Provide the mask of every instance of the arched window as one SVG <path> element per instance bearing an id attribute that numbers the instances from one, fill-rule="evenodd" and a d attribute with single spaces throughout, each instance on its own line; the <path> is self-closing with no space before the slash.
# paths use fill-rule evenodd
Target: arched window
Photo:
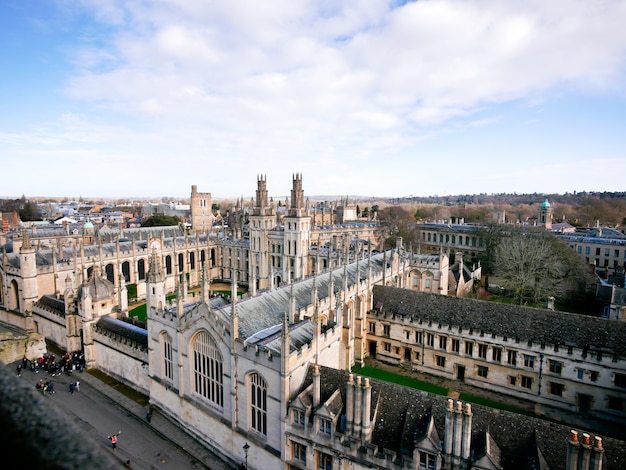
<path id="1" fill-rule="evenodd" d="M 194 391 L 205 398 L 218 405 L 223 407 L 223 360 L 215 341 L 207 332 L 201 332 L 195 336 L 193 343 L 194 377 Z"/>
<path id="2" fill-rule="evenodd" d="M 162 376 L 169 380 L 173 380 L 173 360 L 172 339 L 166 332 L 161 333 L 162 369 Z"/>
<path id="3" fill-rule="evenodd" d="M 106 277 L 111 283 L 115 283 L 115 276 L 114 272 L 115 270 L 113 265 L 112 264 L 108 264 L 105 269 L 106 273 Z"/>
<path id="4" fill-rule="evenodd" d="M 250 376 L 250 427 L 263 435 L 267 435 L 267 385 L 264 379 L 259 374 L 255 373 Z"/>
<path id="5" fill-rule="evenodd" d="M 137 267 L 138 265 L 138 279 L 141 280 L 145 280 L 145 273 L 146 275 L 145 268 L 145 260 L 143 259 L 139 259 L 138 262 Z"/>
<path id="6" fill-rule="evenodd" d="M 130 265 L 128 261 L 122 263 L 122 273 L 124 277 L 125 282 L 128 283 L 130 282 Z"/>

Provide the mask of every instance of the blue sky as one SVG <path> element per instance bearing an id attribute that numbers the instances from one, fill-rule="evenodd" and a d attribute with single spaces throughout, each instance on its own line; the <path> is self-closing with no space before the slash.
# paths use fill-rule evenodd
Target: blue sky
<path id="1" fill-rule="evenodd" d="M 495 0 L 425 0 L 409 2 L 374 0 L 287 0 L 208 2 L 204 0 L 4 0 L 0 5 L 0 110 L 0 197 L 125 197 L 188 196 L 192 184 L 218 198 L 254 195 L 257 175 L 265 174 L 271 196 L 288 195 L 293 173 L 302 173 L 305 195 L 417 196 L 486 193 L 559 193 L 577 191 L 626 191 L 626 2 L 607 0 L 528 0 L 520 3 Z"/>

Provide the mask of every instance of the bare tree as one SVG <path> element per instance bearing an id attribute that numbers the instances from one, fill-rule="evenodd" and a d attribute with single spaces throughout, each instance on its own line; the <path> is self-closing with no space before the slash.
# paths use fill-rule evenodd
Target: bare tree
<path id="1" fill-rule="evenodd" d="M 537 306 L 544 305 L 548 297 L 563 298 L 569 296 L 575 292 L 583 290 L 590 280 L 588 272 L 570 247 L 563 246 L 563 242 L 553 235 L 547 232 L 533 231 L 514 231 L 501 239 L 495 250 L 495 274 L 501 281 L 503 285 L 521 305 L 529 303 Z"/>

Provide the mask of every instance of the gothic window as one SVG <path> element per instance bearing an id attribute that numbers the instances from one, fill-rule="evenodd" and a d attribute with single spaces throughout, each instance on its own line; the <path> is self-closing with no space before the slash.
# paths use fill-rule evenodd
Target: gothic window
<path id="1" fill-rule="evenodd" d="M 163 332 L 161 335 L 162 366 L 162 376 L 169 380 L 173 380 L 173 358 L 172 339 L 167 333 Z"/>
<path id="2" fill-rule="evenodd" d="M 137 265 L 138 279 L 141 280 L 145 280 L 146 271 L 145 264 L 145 260 L 143 259 L 139 259 Z"/>
<path id="3" fill-rule="evenodd" d="M 458 339 L 452 339 L 451 347 L 452 351 L 452 352 L 459 353 L 460 349 L 460 340 Z"/>
<path id="4" fill-rule="evenodd" d="M 442 335 L 440 335 L 439 338 L 439 349 L 446 350 L 447 348 L 447 337 Z"/>
<path id="5" fill-rule="evenodd" d="M 470 341 L 465 341 L 465 355 L 472 356 L 473 354 L 473 343 Z"/>
<path id="6" fill-rule="evenodd" d="M 251 428 L 264 435 L 267 435 L 267 385 L 264 379 L 260 375 L 255 373 L 250 376 L 250 424 Z"/>
<path id="7" fill-rule="evenodd" d="M 126 261 L 122 263 L 122 273 L 124 277 L 125 282 L 128 283 L 130 282 L 130 263 Z"/>
<path id="8" fill-rule="evenodd" d="M 178 272 L 180 273 L 184 271 L 184 255 L 183 253 L 179 253 L 178 258 Z"/>
<path id="9" fill-rule="evenodd" d="M 165 258 L 165 262 L 166 274 L 172 274 L 172 260 L 170 255 L 167 255 Z"/>
<path id="10" fill-rule="evenodd" d="M 298 460 L 304 464 L 306 464 L 306 446 L 296 442 L 292 442 L 292 450 L 293 454 L 292 456 L 294 460 Z"/>
<path id="11" fill-rule="evenodd" d="M 224 402 L 223 381 L 223 362 L 221 354 L 214 339 L 207 332 L 199 332 L 193 341 L 194 381 L 194 391 L 198 394 L 222 408 Z"/>

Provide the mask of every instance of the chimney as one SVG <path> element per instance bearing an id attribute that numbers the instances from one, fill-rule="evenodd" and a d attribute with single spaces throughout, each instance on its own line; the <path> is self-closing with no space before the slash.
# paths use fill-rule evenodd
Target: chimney
<path id="1" fill-rule="evenodd" d="M 370 385 L 369 378 L 364 378 L 363 393 L 363 436 L 365 440 L 369 440 L 371 436 L 372 431 L 373 423 L 371 419 L 371 406 L 372 390 Z"/>
<path id="2" fill-rule="evenodd" d="M 346 388 L 346 432 L 348 433 L 352 432 L 353 428 L 354 416 L 354 383 L 353 374 L 349 374 L 348 382 Z"/>
<path id="3" fill-rule="evenodd" d="M 319 406 L 321 397 L 321 378 L 319 370 L 319 366 L 314 364 L 313 381 L 313 407 L 316 408 Z"/>
<path id="4" fill-rule="evenodd" d="M 456 408 L 454 411 L 454 427 L 453 452 L 453 456 L 457 457 L 461 457 L 462 428 L 463 418 L 462 405 L 462 401 L 456 401 Z"/>
<path id="5" fill-rule="evenodd" d="M 579 466 L 580 470 L 590 470 L 591 450 L 591 436 L 587 433 L 583 433 L 582 438 L 581 446 L 579 449 Z"/>
<path id="6" fill-rule="evenodd" d="M 472 422 L 472 414 L 471 405 L 468 403 L 466 403 L 463 415 L 463 427 L 462 436 L 461 457 L 464 459 L 469 459 L 470 455 L 471 442 Z"/>
<path id="7" fill-rule="evenodd" d="M 453 399 L 447 399 L 447 407 L 445 417 L 445 428 L 444 449 L 444 453 L 448 455 L 452 454 L 453 431 L 454 421 L 454 413 L 453 411 L 454 407 L 454 403 Z"/>
<path id="8" fill-rule="evenodd" d="M 362 378 L 358 375 L 355 389 L 354 404 L 354 434 L 356 437 L 360 437 L 362 426 L 363 413 L 362 400 L 362 389 L 361 382 Z"/>
<path id="9" fill-rule="evenodd" d="M 566 470 L 578 470 L 578 459 L 579 441 L 578 432 L 574 430 L 570 430 L 570 437 L 567 447 Z"/>
<path id="10" fill-rule="evenodd" d="M 604 454 L 603 443 L 602 438 L 596 435 L 594 439 L 594 444 L 591 457 L 590 470 L 602 470 L 603 452 Z"/>

